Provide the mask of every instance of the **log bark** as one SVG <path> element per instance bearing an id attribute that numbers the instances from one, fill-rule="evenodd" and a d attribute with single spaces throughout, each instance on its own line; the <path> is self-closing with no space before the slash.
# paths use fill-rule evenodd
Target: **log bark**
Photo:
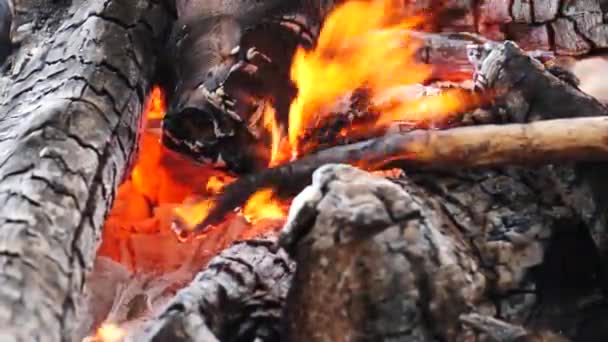
<path id="1" fill-rule="evenodd" d="M 495 325 L 479 323 L 479 315 L 505 320 L 503 331 L 520 337 L 553 336 L 545 331 L 559 331 L 568 337 L 593 336 L 598 341 L 606 336 L 595 331 L 588 335 L 583 321 L 592 317 L 583 301 L 599 303 L 597 281 L 590 275 L 572 281 L 578 285 L 564 288 L 563 283 L 552 283 L 549 271 L 535 272 L 555 262 L 552 248 L 559 235 L 579 233 L 580 223 L 573 211 L 566 207 L 550 184 L 550 177 L 545 173 L 513 168 L 452 174 L 430 173 L 413 174 L 393 182 L 344 165 L 326 165 L 315 172 L 312 184 L 294 199 L 288 220 L 279 241 L 294 257 L 298 266 L 289 292 L 286 310 L 287 338 L 294 341 L 513 341 L 517 339 L 490 339 L 499 332 Z M 581 254 L 576 264 L 588 266 L 595 256 Z M 561 305 L 557 311 L 545 311 L 544 305 L 555 305 L 557 295 Z M 586 243 L 570 245 L 580 252 L 590 244 L 587 234 Z M 570 274 L 573 270 L 566 267 L 560 271 Z M 593 274 L 598 269 L 585 269 Z"/>
<path id="2" fill-rule="evenodd" d="M 7 59 L 1 80 L 0 135 L 0 257 L 0 341 L 68 341 L 77 321 L 77 306 L 86 271 L 91 269 L 105 216 L 115 195 L 115 190 L 126 170 L 137 140 L 142 103 L 152 80 L 156 55 L 169 20 L 166 10 L 157 2 L 144 0 L 51 2 L 32 0 L 15 1 L 14 31 L 20 32 L 21 46 Z"/>
<path id="3" fill-rule="evenodd" d="M 608 8 L 602 0 L 576 0 L 570 1 L 548 0 L 515 0 L 511 1 L 497 0 L 483 0 L 479 1 L 442 1 L 445 9 L 462 14 L 453 20 L 439 20 L 436 24 L 438 30 L 475 32 L 494 40 L 513 40 L 526 49 L 552 50 L 559 55 L 574 56 L 580 56 L 591 53 L 602 53 L 608 46 L 608 26 L 604 19 Z M 408 6 L 422 11 L 438 1 L 434 0 L 417 1 L 407 0 L 400 0 Z"/>
<path id="4" fill-rule="evenodd" d="M 279 341 L 281 315 L 285 299 L 295 265 L 283 250 L 277 249 L 274 242 L 267 240 L 253 240 L 236 243 L 211 260 L 205 270 L 198 274 L 190 285 L 180 290 L 176 296 L 161 315 L 149 322 L 143 331 L 134 333 L 126 340 L 140 342 L 153 341 Z"/>

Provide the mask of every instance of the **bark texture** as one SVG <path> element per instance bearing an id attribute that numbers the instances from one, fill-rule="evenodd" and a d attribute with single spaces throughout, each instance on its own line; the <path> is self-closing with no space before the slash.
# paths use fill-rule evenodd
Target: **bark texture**
<path id="1" fill-rule="evenodd" d="M 494 40 L 513 40 L 527 49 L 551 50 L 560 55 L 578 56 L 594 52 L 599 52 L 608 47 L 608 25 L 605 19 L 608 8 L 603 0 L 568 0 L 564 1 L 554 0 L 481 0 L 479 1 L 445 1 L 447 8 L 453 11 L 458 11 L 463 14 L 452 21 L 442 20 L 438 21 L 438 29 L 446 31 L 458 31 L 475 32 Z M 409 0 L 402 0 L 406 5 L 419 9 L 429 8 L 436 0 L 415 1 Z"/>
<path id="2" fill-rule="evenodd" d="M 283 250 L 276 249 L 275 243 L 267 240 L 251 240 L 237 243 L 220 254 L 211 261 L 204 271 L 198 274 L 191 284 L 180 291 L 162 314 L 148 324 L 144 331 L 130 336 L 130 340 L 139 342 L 154 341 L 279 341 L 279 330 L 282 310 L 295 265 Z"/>
<path id="3" fill-rule="evenodd" d="M 136 143 L 142 103 L 152 79 L 158 45 L 168 22 L 167 12 L 157 2 L 145 0 L 123 0 L 56 2 L 25 0 L 15 2 L 14 32 L 19 32 L 21 44 L 5 64 L 1 81 L 0 126 L 0 341 L 68 341 L 76 323 L 78 299 L 83 285 L 85 272 L 91 268 L 107 211 L 115 195 L 115 190 L 126 170 Z"/>
<path id="4" fill-rule="evenodd" d="M 570 281 L 577 286 L 550 283 L 550 271 L 544 268 L 555 261 L 552 249 L 559 236 L 582 233 L 576 215 L 563 204 L 544 173 L 514 168 L 447 175 L 434 173 L 414 174 L 392 182 L 345 165 L 327 165 L 315 171 L 312 184 L 295 198 L 279 242 L 296 258 L 297 266 L 286 309 L 287 339 L 296 341 L 515 341 L 515 338 L 493 339 L 502 325 L 506 336 L 524 337 L 551 336 L 540 332 L 548 330 L 559 331 L 569 337 L 594 336 L 591 340 L 598 341 L 605 337 L 596 330 L 590 335 L 584 320 L 594 320 L 587 310 L 602 301 L 593 276 L 597 269 L 584 269 L 588 276 Z M 578 239 L 576 248 L 588 248 L 590 242 L 588 238 Z M 594 258 L 581 253 L 577 262 L 584 263 Z M 553 307 L 554 295 L 559 297 L 561 306 Z M 536 276 L 540 267 L 543 277 Z M 563 268 L 565 274 L 573 270 Z"/>

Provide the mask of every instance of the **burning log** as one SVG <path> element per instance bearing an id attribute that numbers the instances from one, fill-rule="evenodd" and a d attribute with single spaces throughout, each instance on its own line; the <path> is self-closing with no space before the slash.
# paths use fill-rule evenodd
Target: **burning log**
<path id="1" fill-rule="evenodd" d="M 438 168 L 469 167 L 518 163 L 546 163 L 606 159 L 603 140 L 604 134 L 600 129 L 583 136 L 571 128 L 586 132 L 592 128 L 586 125 L 592 122 L 597 123 L 599 128 L 605 125 L 604 119 L 581 119 L 572 121 L 553 121 L 519 125 L 485 126 L 458 128 L 441 131 L 417 131 L 386 136 L 355 144 L 327 149 L 316 154 L 257 174 L 243 177 L 226 188 L 205 220 L 194 229 L 196 233 L 203 231 L 207 225 L 220 221 L 226 213 L 243 205 L 248 197 L 256 191 L 265 187 L 273 188 L 280 193 L 287 189 L 297 192 L 305 186 L 314 170 L 326 163 L 348 163 L 368 168 L 381 166 L 388 160 L 407 160 L 407 166 Z M 475 69 L 475 83 L 478 88 L 491 90 L 497 98 L 488 110 L 477 110 L 463 120 L 490 122 L 528 122 L 532 120 L 584 116 L 604 116 L 608 114 L 608 109 L 597 100 L 579 90 L 570 78 L 559 77 L 535 59 L 526 54 L 511 42 L 501 43 L 488 43 L 470 48 L 469 55 Z M 536 101 L 539 97 L 549 101 Z M 188 234 L 188 228 L 180 233 Z M 290 191 L 289 196 L 295 195 Z"/>
<path id="2" fill-rule="evenodd" d="M 78 297 L 83 287 L 84 273 L 91 268 L 106 214 L 115 195 L 115 190 L 126 170 L 137 140 L 139 118 L 145 93 L 151 83 L 155 67 L 156 53 L 169 20 L 166 10 L 153 1 L 79 1 L 69 6 L 64 2 L 19 1 L 15 2 L 13 29 L 22 35 L 21 46 L 8 57 L 0 83 L 3 90 L 0 148 L 3 160 L 0 167 L 2 208 L 1 213 L 0 256 L 2 284 L 0 288 L 0 340 L 68 341 L 76 323 Z"/>
<path id="3" fill-rule="evenodd" d="M 327 165 L 315 171 L 312 184 L 294 199 L 288 222 L 281 234 L 280 242 L 295 259 L 298 265 L 288 297 L 286 312 L 287 338 L 291 341 L 383 340 L 387 339 L 429 341 L 440 339 L 448 341 L 475 340 L 484 334 L 483 324 L 474 319 L 479 314 L 493 316 L 498 312 L 510 320 L 520 321 L 520 317 L 533 308 L 542 292 L 532 290 L 527 294 L 514 290 L 540 286 L 532 272 L 536 266 L 550 262 L 546 252 L 553 235 L 577 223 L 574 214 L 563 205 L 551 188 L 542 183 L 530 184 L 525 180 L 531 176 L 538 180 L 547 180 L 548 176 L 514 168 L 505 174 L 500 171 L 478 171 L 453 176 L 434 173 L 415 174 L 392 182 L 345 165 Z M 560 325 L 554 321 L 534 328 L 564 331 L 570 336 L 580 333 L 569 324 Z M 504 338 L 496 341 L 515 341 L 515 337 L 534 336 L 526 330 L 505 324 L 514 339 Z M 539 206 L 536 200 L 539 195 L 549 201 Z M 491 336 L 501 331 L 484 331 Z M 504 295 L 492 297 L 491 293 Z"/>
<path id="4" fill-rule="evenodd" d="M 406 168 L 444 169 L 484 167 L 501 165 L 522 164 L 543 164 L 557 162 L 568 162 L 598 160 L 608 160 L 608 118 L 600 118 L 587 118 L 548 120 L 525 124 L 489 125 L 456 128 L 444 130 L 420 130 L 404 133 L 396 133 L 358 143 L 330 148 L 287 164 L 255 174 L 242 177 L 225 188 L 207 217 L 191 232 L 189 227 L 182 227 L 179 231 L 184 238 L 191 234 L 199 234 L 205 231 L 207 227 L 223 220 L 225 214 L 243 205 L 252 194 L 263 188 L 272 188 L 279 194 L 289 197 L 300 191 L 310 180 L 312 173 L 318 168 L 329 163 L 348 163 L 372 170 L 392 162 L 398 161 Z"/>
<path id="5" fill-rule="evenodd" d="M 291 282 L 294 264 L 283 250 L 276 250 L 273 242 L 266 240 L 251 240 L 237 243 L 213 259 L 204 271 L 199 274 L 188 287 L 181 290 L 160 316 L 149 322 L 144 330 L 129 337 L 134 341 L 243 341 L 279 341 L 281 315 L 286 294 Z"/>

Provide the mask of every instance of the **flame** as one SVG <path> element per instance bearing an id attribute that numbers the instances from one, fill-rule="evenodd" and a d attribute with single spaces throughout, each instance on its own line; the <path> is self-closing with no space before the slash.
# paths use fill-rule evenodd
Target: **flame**
<path id="1" fill-rule="evenodd" d="M 152 89 L 146 103 L 144 111 L 145 117 L 150 120 L 151 119 L 162 119 L 166 112 L 166 105 L 164 95 L 159 85 L 155 85 Z"/>
<path id="2" fill-rule="evenodd" d="M 214 175 L 209 178 L 206 185 L 206 189 L 208 193 L 215 195 L 220 194 L 223 190 L 225 186 L 231 183 L 235 180 L 235 178 L 225 175 Z"/>
<path id="3" fill-rule="evenodd" d="M 253 194 L 246 203 L 243 209 L 243 215 L 248 222 L 253 223 L 266 219 L 284 219 L 286 216 L 286 211 L 279 201 L 275 197 L 275 195 L 272 189 L 262 189 Z"/>
<path id="4" fill-rule="evenodd" d="M 182 226 L 188 229 L 191 229 L 204 220 L 207 216 L 210 210 L 214 207 L 215 203 L 212 199 L 199 201 L 191 204 L 183 204 L 175 208 L 174 211 L 176 218 Z"/>
<path id="5" fill-rule="evenodd" d="M 264 108 L 263 117 L 263 127 L 270 133 L 271 139 L 271 155 L 268 166 L 273 167 L 283 163 L 289 160 L 290 156 L 288 152 L 289 148 L 285 143 L 287 142 L 284 138 L 281 128 L 277 122 L 276 117 L 276 111 L 270 103 L 266 103 Z"/>
<path id="6" fill-rule="evenodd" d="M 383 90 L 404 85 L 423 83 L 432 73 L 432 66 L 418 63 L 414 57 L 419 45 L 415 39 L 409 36 L 407 31 L 425 22 L 425 18 L 421 16 L 402 18 L 395 17 L 399 11 L 394 1 L 386 0 L 367 1 L 355 1 L 346 2 L 329 15 L 320 33 L 317 46 L 312 52 L 300 48 L 295 55 L 291 70 L 291 77 L 298 89 L 298 95 L 290 107 L 288 137 L 294 158 L 300 153 L 298 141 L 311 123 L 319 120 L 315 116 L 319 115 L 323 108 L 332 105 L 341 97 L 363 87 L 369 90 L 372 96 Z M 383 112 L 378 124 L 385 124 L 390 121 L 401 120 L 416 120 L 450 113 L 463 106 L 464 102 L 455 93 L 448 96 L 429 96 L 417 101 L 408 101 L 387 112 Z"/>
<path id="7" fill-rule="evenodd" d="M 94 341 L 103 342 L 119 342 L 123 339 L 126 334 L 124 330 L 114 324 L 110 323 L 104 323 L 97 331 L 95 336 Z"/>

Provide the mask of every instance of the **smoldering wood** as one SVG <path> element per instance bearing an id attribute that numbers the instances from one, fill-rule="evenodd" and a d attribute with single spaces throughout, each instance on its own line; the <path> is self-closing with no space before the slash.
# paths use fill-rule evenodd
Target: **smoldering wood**
<path id="1" fill-rule="evenodd" d="M 195 235 L 203 233 L 209 225 L 217 224 L 232 210 L 243 205 L 252 194 L 263 188 L 272 188 L 280 195 L 289 197 L 300 191 L 309 181 L 314 170 L 328 163 L 342 163 L 360 166 L 369 170 L 374 170 L 396 161 L 406 169 L 423 169 L 448 170 L 456 168 L 476 168 L 501 165 L 524 164 L 544 165 L 548 163 L 602 160 L 608 160 L 608 118 L 583 118 L 547 120 L 524 124 L 482 125 L 441 130 L 419 130 L 403 133 L 395 133 L 357 143 L 329 148 L 289 163 L 254 174 L 245 176 L 228 185 L 216 200 L 216 204 L 207 217 L 190 233 Z"/>
<path id="2" fill-rule="evenodd" d="M 581 280 L 585 288 L 575 295 L 562 293 L 563 297 L 577 297 L 576 305 L 562 303 L 561 312 L 548 321 L 542 308 L 544 295 L 553 291 L 564 291 L 563 284 L 551 283 L 535 275 L 535 269 L 553 261 L 549 250 L 557 235 L 577 230 L 580 222 L 550 185 L 548 173 L 512 168 L 456 173 L 413 173 L 392 182 L 346 165 L 326 165 L 315 171 L 312 183 L 294 199 L 287 223 L 281 234 L 280 243 L 293 256 L 298 265 L 288 297 L 286 310 L 287 338 L 294 341 L 352 340 L 357 341 L 404 340 L 412 341 L 465 340 L 516 341 L 510 338 L 488 339 L 488 333 L 497 334 L 501 331 L 483 331 L 482 324 L 471 324 L 471 316 L 503 317 L 505 337 L 525 337 L 524 341 L 536 341 L 535 336 L 556 336 L 555 342 L 564 339 L 547 331 L 559 331 L 569 337 L 581 336 L 586 333 L 580 319 L 591 317 L 582 307 L 583 297 L 597 304 L 598 286 L 592 275 Z M 594 256 L 581 256 L 581 260 L 589 261 Z M 591 291 L 585 287 L 593 283 Z"/>
<path id="3" fill-rule="evenodd" d="M 169 108 L 164 120 L 163 141 L 166 146 L 199 161 L 221 167 L 225 167 L 234 172 L 243 173 L 264 167 L 268 162 L 268 157 L 261 153 L 263 146 L 256 132 L 262 125 L 254 120 L 261 100 L 272 101 L 278 123 L 286 123 L 290 103 L 297 93 L 289 77 L 290 60 L 298 47 L 311 48 L 314 44 L 320 23 L 322 10 L 319 4 L 305 6 L 302 1 L 279 2 L 271 1 L 231 1 L 193 2 L 187 5 L 188 14 L 178 18 L 169 41 L 169 58 L 172 62 L 167 83 L 169 87 Z"/>
<path id="4" fill-rule="evenodd" d="M 156 2 L 143 0 L 127 1 L 104 1 L 44 2 L 32 0 L 15 2 L 14 32 L 20 32 L 20 45 L 5 63 L 1 80 L 0 156 L 0 221 L 2 225 L 0 232 L 0 339 L 8 341 L 68 341 L 76 323 L 78 298 L 83 286 L 85 272 L 91 269 L 106 214 L 115 195 L 115 190 L 126 171 L 136 145 L 142 102 L 152 79 L 157 51 L 169 20 L 165 11 Z"/>
<path id="5" fill-rule="evenodd" d="M 197 275 L 190 285 L 180 291 L 162 314 L 149 322 L 143 331 L 135 333 L 126 339 L 140 342 L 151 341 L 279 341 L 282 313 L 284 302 L 295 266 L 284 250 L 277 249 L 274 241 L 266 240 L 251 240 L 236 243 L 211 260 L 207 268 Z"/>

